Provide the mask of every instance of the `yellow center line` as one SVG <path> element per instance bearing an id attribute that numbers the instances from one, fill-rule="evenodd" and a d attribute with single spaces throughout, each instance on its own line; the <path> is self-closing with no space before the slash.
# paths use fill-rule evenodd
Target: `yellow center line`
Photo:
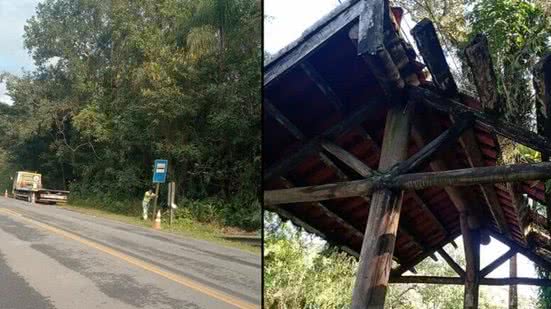
<path id="1" fill-rule="evenodd" d="M 125 261 L 130 264 L 159 275 L 187 287 L 234 306 L 238 308 L 245 309 L 259 308 L 259 307 L 226 294 L 184 277 L 161 269 L 151 264 L 132 257 L 102 245 L 57 228 L 34 220 L 24 216 L 21 213 L 3 208 L 0 208 L 0 212 L 17 216 L 18 218 L 40 227 L 51 232 L 65 237 L 71 239 Z"/>

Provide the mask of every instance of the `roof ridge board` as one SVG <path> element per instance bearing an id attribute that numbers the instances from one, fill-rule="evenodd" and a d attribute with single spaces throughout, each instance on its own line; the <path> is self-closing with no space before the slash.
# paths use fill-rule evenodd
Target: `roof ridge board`
<path id="1" fill-rule="evenodd" d="M 292 50 L 296 48 L 304 41 L 315 34 L 319 29 L 328 24 L 334 19 L 342 13 L 361 0 L 347 0 L 340 4 L 309 27 L 302 32 L 301 36 L 276 52 L 274 55 L 265 61 L 264 66 L 265 70 L 276 62 L 281 58 Z"/>

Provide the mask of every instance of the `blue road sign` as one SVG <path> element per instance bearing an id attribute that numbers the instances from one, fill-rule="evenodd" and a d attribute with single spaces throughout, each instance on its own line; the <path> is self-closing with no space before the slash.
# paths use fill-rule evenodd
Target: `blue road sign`
<path id="1" fill-rule="evenodd" d="M 168 166 L 168 160 L 167 160 L 157 159 L 159 160 L 155 160 L 154 167 L 153 179 L 153 183 L 165 183 L 167 174 Z"/>

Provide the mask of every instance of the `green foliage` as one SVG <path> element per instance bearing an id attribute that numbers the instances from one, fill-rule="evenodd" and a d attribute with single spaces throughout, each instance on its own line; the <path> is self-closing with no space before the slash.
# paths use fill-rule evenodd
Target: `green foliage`
<path id="1" fill-rule="evenodd" d="M 42 172 L 47 187 L 68 188 L 80 199 L 100 199 L 120 211 L 143 196 L 143 192 L 150 183 L 153 160 L 159 158 L 169 159 L 169 180 L 177 182 L 177 196 L 210 206 L 215 201 L 217 212 L 224 218 L 219 222 L 254 229 L 260 228 L 260 208 L 258 200 L 260 167 L 260 71 L 262 54 L 260 48 L 260 3 L 253 0 L 216 1 L 206 0 L 196 1 L 173 0 L 154 1 L 48 0 L 39 4 L 36 13 L 25 26 L 25 45 L 33 56 L 37 69 L 20 77 L 4 76 L 9 94 L 13 99 L 13 106 L 0 106 L 8 112 L 0 117 L 0 134 L 7 137 L 0 142 L 0 148 L 6 152 L 9 163 L 18 168 Z M 212 29 L 225 32 L 223 38 L 215 31 L 200 33 L 205 41 L 223 42 L 217 52 L 197 52 L 195 44 L 199 29 Z M 215 2 L 225 5 L 210 5 Z"/>

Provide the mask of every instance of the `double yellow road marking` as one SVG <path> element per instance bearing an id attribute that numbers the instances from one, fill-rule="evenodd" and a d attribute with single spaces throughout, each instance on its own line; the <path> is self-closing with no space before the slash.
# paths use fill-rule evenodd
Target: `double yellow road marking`
<path id="1" fill-rule="evenodd" d="M 53 233 L 78 242 L 120 259 L 128 263 L 166 278 L 170 280 L 226 303 L 242 309 L 250 309 L 259 307 L 208 287 L 202 284 L 187 278 L 161 269 L 151 264 L 127 255 L 95 242 L 83 238 L 76 235 L 46 224 L 34 220 L 24 216 L 21 213 L 3 208 L 0 208 L 0 212 L 10 215 L 16 216 L 20 219 L 27 222 L 42 228 Z"/>

